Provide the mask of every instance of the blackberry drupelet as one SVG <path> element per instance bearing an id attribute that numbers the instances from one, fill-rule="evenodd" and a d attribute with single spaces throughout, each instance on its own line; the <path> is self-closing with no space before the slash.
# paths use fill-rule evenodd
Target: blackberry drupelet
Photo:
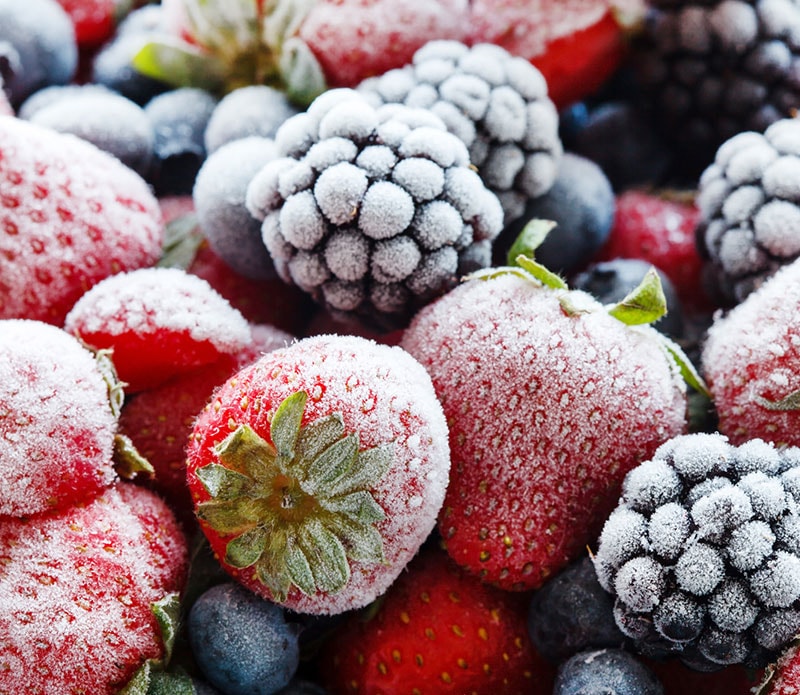
<path id="1" fill-rule="evenodd" d="M 791 114 L 800 104 L 800 4 L 793 0 L 652 0 L 641 36 L 635 63 L 644 102 L 652 104 L 655 119 L 680 152 L 680 162 L 687 173 L 697 173 L 709 163 L 718 145 L 737 133 L 749 130 L 761 132 L 770 124 Z"/>
<path id="2" fill-rule="evenodd" d="M 707 271 L 710 293 L 720 295 L 716 298 L 721 305 L 732 305 L 740 302 L 781 267 L 800 257 L 800 121 L 793 119 L 781 119 L 767 128 L 763 134 L 750 131 L 733 136 L 719 148 L 714 161 L 703 173 L 699 181 L 697 203 L 701 214 L 697 229 L 698 250 L 708 259 Z"/>
<path id="3" fill-rule="evenodd" d="M 502 229 L 503 213 L 497 197 L 489 191 L 471 166 L 466 146 L 432 112 L 391 103 L 374 109 L 356 91 L 345 88 L 330 90 L 316 99 L 305 112 L 288 119 L 276 132 L 275 141 L 280 157 L 266 164 L 248 185 L 246 204 L 251 214 L 262 223 L 262 237 L 282 280 L 302 288 L 339 320 L 356 319 L 381 331 L 403 327 L 417 309 L 454 286 L 460 276 L 490 264 L 492 242 Z"/>
<path id="4" fill-rule="evenodd" d="M 563 148 L 558 132 L 559 122 L 557 110 L 547 94 L 547 85 L 541 73 L 525 59 L 513 56 L 499 46 L 479 43 L 470 47 L 456 41 L 431 41 L 416 52 L 410 65 L 390 71 L 381 76 L 364 80 L 358 88 L 373 104 L 398 103 L 429 109 L 442 119 L 450 132 L 462 139 L 469 149 L 470 158 L 487 187 L 497 194 L 503 206 L 506 224 L 523 215 L 526 200 L 547 192 L 555 180 Z"/>
<path id="5" fill-rule="evenodd" d="M 620 502 L 605 524 L 594 561 L 600 584 L 615 597 L 615 617 L 622 632 L 632 639 L 637 650 L 652 658 L 676 656 L 686 665 L 698 670 L 712 671 L 734 663 L 757 668 L 771 662 L 800 629 L 800 448 L 779 449 L 756 438 L 736 448 L 720 433 L 699 433 L 676 437 L 659 447 L 652 459 L 639 465 L 626 476 Z"/>

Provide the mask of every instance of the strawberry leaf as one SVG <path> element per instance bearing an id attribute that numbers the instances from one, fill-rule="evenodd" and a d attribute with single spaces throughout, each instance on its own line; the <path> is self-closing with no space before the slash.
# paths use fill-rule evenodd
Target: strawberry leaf
<path id="1" fill-rule="evenodd" d="M 133 56 L 132 65 L 137 71 L 148 77 L 179 87 L 197 87 L 213 92 L 219 91 L 224 83 L 225 69 L 221 61 L 212 54 L 198 47 L 176 38 L 160 37 L 159 39 L 148 42 Z"/>
<path id="2" fill-rule="evenodd" d="M 557 226 L 556 222 L 549 220 L 535 218 L 526 223 L 522 230 L 516 238 L 508 252 L 507 257 L 508 264 L 514 266 L 519 255 L 523 255 L 532 259 L 535 251 L 543 242 L 549 233 Z"/>
<path id="3" fill-rule="evenodd" d="M 789 394 L 783 398 L 777 401 L 772 401 L 760 396 L 756 396 L 757 403 L 766 409 L 772 411 L 791 411 L 800 410 L 800 389 Z"/>
<path id="4" fill-rule="evenodd" d="M 247 492 L 252 486 L 253 482 L 250 477 L 222 465 L 212 463 L 196 470 L 196 475 L 210 495 L 216 499 L 222 501 L 234 499 Z"/>
<path id="5" fill-rule="evenodd" d="M 629 293 L 618 303 L 607 310 L 610 315 L 627 325 L 651 324 L 659 319 L 667 313 L 666 299 L 659 276 L 655 269 L 651 267 L 645 275 L 640 284 Z"/>
<path id="6" fill-rule="evenodd" d="M 205 239 L 200 227 L 197 215 L 192 213 L 176 217 L 165 226 L 165 239 L 162 248 L 162 255 L 157 264 L 158 267 L 180 268 L 187 271 L 195 259 L 197 254 Z"/>
<path id="7" fill-rule="evenodd" d="M 670 357 L 678 367 L 683 378 L 688 385 L 695 390 L 708 398 L 711 398 L 711 394 L 705 382 L 688 357 L 679 345 L 663 334 L 658 331 L 654 331 L 657 338 Z"/>
<path id="8" fill-rule="evenodd" d="M 320 64 L 307 44 L 301 39 L 293 36 L 284 43 L 278 61 L 279 70 L 286 93 L 290 100 L 297 104 L 306 106 L 326 90 L 327 84 L 324 73 Z"/>
<path id="9" fill-rule="evenodd" d="M 240 569 L 252 566 L 258 561 L 266 549 L 268 540 L 268 533 L 263 527 L 255 527 L 241 534 L 229 542 L 226 547 L 226 554 L 225 561 L 232 566 Z"/>
<path id="10" fill-rule="evenodd" d="M 532 259 L 522 254 L 516 257 L 516 264 L 525 270 L 543 285 L 555 289 L 568 289 L 566 282 L 558 275 Z"/>
<path id="11" fill-rule="evenodd" d="M 114 464 L 114 468 L 120 478 L 127 480 L 131 480 L 141 473 L 153 476 L 156 473 L 153 467 L 147 459 L 141 455 L 131 439 L 126 434 L 116 433 L 114 439 L 113 460 Z"/>
<path id="12" fill-rule="evenodd" d="M 299 391 L 286 398 L 278 407 L 272 419 L 270 427 L 270 436 L 280 456 L 290 459 L 294 456 L 296 443 L 299 435 L 302 418 L 308 396 L 305 391 Z"/>

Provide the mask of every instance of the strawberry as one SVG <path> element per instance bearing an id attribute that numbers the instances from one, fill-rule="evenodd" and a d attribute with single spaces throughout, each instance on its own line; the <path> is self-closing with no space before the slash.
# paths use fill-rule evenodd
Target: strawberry
<path id="1" fill-rule="evenodd" d="M 462 570 L 436 545 L 428 545 L 410 564 L 407 571 L 394 583 L 373 610 L 352 615 L 323 649 L 321 668 L 325 685 L 334 693 L 386 694 L 401 693 L 479 693 L 548 695 L 553 692 L 554 669 L 533 650 L 526 624 L 526 596 L 491 587 Z"/>
<path id="2" fill-rule="evenodd" d="M 800 445 L 800 412 L 798 408 L 800 389 L 800 349 L 797 338 L 800 327 L 800 261 L 795 261 L 781 269 L 727 314 L 717 316 L 708 329 L 701 356 L 701 366 L 711 392 L 719 420 L 718 429 L 737 445 L 755 437 L 781 445 Z"/>
<path id="3" fill-rule="evenodd" d="M 550 97 L 560 109 L 593 94 L 621 64 L 626 52 L 625 29 L 642 19 L 645 3 L 641 0 L 539 0 L 527 4 L 513 0 L 474 0 L 470 4 L 470 38 L 471 43 L 488 42 L 500 45 L 511 53 L 528 59 L 542 72 L 548 84 Z"/>
<path id="4" fill-rule="evenodd" d="M 91 49 L 96 48 L 111 38 L 117 25 L 130 9 L 132 0 L 58 0 L 73 22 L 76 38 L 79 48 L 84 49 Z"/>
<path id="5" fill-rule="evenodd" d="M 752 688 L 751 691 L 757 695 L 794 695 L 800 690 L 800 643 L 796 642 L 787 648 L 780 658 L 765 671 L 763 679 L 757 688 Z"/>
<path id="6" fill-rule="evenodd" d="M 124 481 L 88 503 L 21 519 L 6 519 L 0 522 L 0 693 L 113 695 L 129 682 L 138 668 L 167 657 L 159 623 L 183 585 L 187 567 L 187 546 L 170 510 L 152 492 Z"/>
<path id="7" fill-rule="evenodd" d="M 101 492 L 116 479 L 112 461 L 120 395 L 107 368 L 108 357 L 94 355 L 69 334 L 61 329 L 39 321 L 7 319 L 0 321 L 0 516 L 24 516 L 87 501 Z"/>
<path id="8" fill-rule="evenodd" d="M 192 518 L 192 506 L 186 483 L 185 451 L 195 418 L 209 400 L 214 389 L 223 383 L 240 368 L 257 359 L 260 355 L 286 345 L 293 339 L 291 335 L 267 325 L 252 326 L 253 339 L 249 345 L 235 355 L 224 355 L 214 363 L 171 378 L 165 383 L 136 395 L 125 403 L 121 413 L 119 425 L 120 432 L 129 437 L 136 449 L 154 468 L 153 487 L 167 499 L 173 508 L 185 518 Z"/>
<path id="9" fill-rule="evenodd" d="M 179 269 L 165 268 L 148 268 L 115 275 L 97 284 L 78 301 L 65 319 L 65 329 L 95 349 L 111 349 L 115 367 L 128 392 L 133 393 L 159 385 L 172 376 L 215 362 L 223 355 L 235 353 L 250 342 L 251 332 L 246 320 L 203 280 Z"/>
<path id="10" fill-rule="evenodd" d="M 460 286 L 419 312 L 406 331 L 400 344 L 428 369 L 449 423 L 452 464 L 451 478 L 438 526 L 451 557 L 486 580 L 508 589 L 538 588 L 547 577 L 567 565 L 594 538 L 616 502 L 625 473 L 655 450 L 659 444 L 686 428 L 686 389 L 669 354 L 680 350 L 649 326 L 624 325 L 623 321 L 642 322 L 635 306 L 648 304 L 647 293 L 660 293 L 654 272 L 648 276 L 649 289 L 642 288 L 609 311 L 584 292 L 567 290 L 565 283 L 532 261 L 526 263 L 535 276 L 520 268 L 492 270 Z M 654 316 L 663 314 L 663 293 Z"/>
<path id="11" fill-rule="evenodd" d="M 695 232 L 700 216 L 699 209 L 689 197 L 666 192 L 660 193 L 634 189 L 629 189 L 617 195 L 614 221 L 608 240 L 596 255 L 596 260 L 611 260 L 615 258 L 632 258 L 644 260 L 654 265 L 666 275 L 674 284 L 683 307 L 694 312 L 707 312 L 712 308 L 712 304 L 703 287 L 703 262 L 698 252 L 695 240 Z"/>
<path id="12" fill-rule="evenodd" d="M 114 157 L 75 136 L 58 133 L 13 117 L 0 116 L 0 179 L 3 183 L 0 199 L 0 318 L 29 318 L 59 325 L 78 298 L 99 281 L 115 273 L 153 265 L 160 256 L 164 233 L 163 222 L 157 202 L 144 180 Z"/>
<path id="13" fill-rule="evenodd" d="M 331 335 L 307 338 L 266 355 L 240 371 L 219 388 L 197 420 L 188 446 L 187 477 L 201 527 L 224 569 L 245 586 L 264 597 L 303 613 L 332 614 L 366 605 L 387 589 L 431 532 L 444 496 L 449 466 L 446 423 L 426 371 L 403 350 L 356 337 Z"/>

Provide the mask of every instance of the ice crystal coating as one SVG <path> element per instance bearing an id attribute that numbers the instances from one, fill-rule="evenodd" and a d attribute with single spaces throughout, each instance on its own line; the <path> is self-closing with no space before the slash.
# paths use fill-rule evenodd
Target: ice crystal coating
<path id="1" fill-rule="evenodd" d="M 453 287 L 459 276 L 489 264 L 491 244 L 503 227 L 503 212 L 498 198 L 474 175 L 466 146 L 433 113 L 393 103 L 374 108 L 354 89 L 333 89 L 316 98 L 307 111 L 287 120 L 274 136 L 279 157 L 263 167 L 248 185 L 246 204 L 252 216 L 261 222 L 262 238 L 281 278 L 298 286 L 339 318 L 357 318 L 380 329 L 402 327 L 416 309 Z"/>
<path id="2" fill-rule="evenodd" d="M 20 517 L 89 500 L 117 478 L 111 463 L 117 419 L 109 400 L 108 386 L 92 353 L 64 330 L 38 321 L 9 319 L 0 321 L 0 515 Z"/>
<path id="3" fill-rule="evenodd" d="M 461 139 L 468 148 L 470 159 L 487 187 L 497 194 L 502 204 L 507 224 L 522 215 L 526 200 L 545 194 L 554 182 L 562 153 L 562 146 L 558 133 L 558 114 L 547 94 L 547 86 L 540 72 L 524 58 L 513 56 L 500 46 L 484 43 L 468 46 L 457 41 L 430 41 L 414 54 L 411 64 L 363 81 L 357 89 L 375 105 L 397 103 L 428 109 L 442 119 L 449 131 Z"/>
<path id="4" fill-rule="evenodd" d="M 708 258 L 723 302 L 731 304 L 739 303 L 779 269 L 800 256 L 800 121 L 786 118 L 773 123 L 763 133 L 747 132 L 737 134 L 720 146 L 715 159 L 703 172 L 699 182 L 697 201 L 701 214 L 697 232 L 701 250 Z"/>
<path id="5" fill-rule="evenodd" d="M 766 665 L 791 640 L 800 622 L 800 557 L 796 541 L 785 530 L 798 527 L 800 510 L 787 482 L 798 475 L 798 449 L 780 449 L 756 439 L 748 446 L 734 447 L 722 433 L 681 435 L 661 446 L 652 459 L 629 472 L 619 504 L 602 531 L 594 561 L 599 583 L 616 597 L 615 615 L 620 628 L 644 654 L 673 654 L 695 669 L 714 670 L 734 662 L 756 667 Z M 661 506 L 642 510 L 638 493 L 647 478 L 653 487 L 672 499 Z M 662 472 L 666 465 L 681 479 L 681 491 L 675 496 L 675 483 Z M 694 475 L 702 468 L 705 478 Z"/>

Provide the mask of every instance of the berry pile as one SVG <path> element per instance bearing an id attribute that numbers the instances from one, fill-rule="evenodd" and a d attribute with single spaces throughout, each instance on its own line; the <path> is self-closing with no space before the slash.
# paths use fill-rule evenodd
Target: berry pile
<path id="1" fill-rule="evenodd" d="M 799 4 L 789 0 L 0 0 L 0 695 L 327 695 L 397 693 L 504 695 L 788 695 L 800 691 L 800 340 Z"/>

